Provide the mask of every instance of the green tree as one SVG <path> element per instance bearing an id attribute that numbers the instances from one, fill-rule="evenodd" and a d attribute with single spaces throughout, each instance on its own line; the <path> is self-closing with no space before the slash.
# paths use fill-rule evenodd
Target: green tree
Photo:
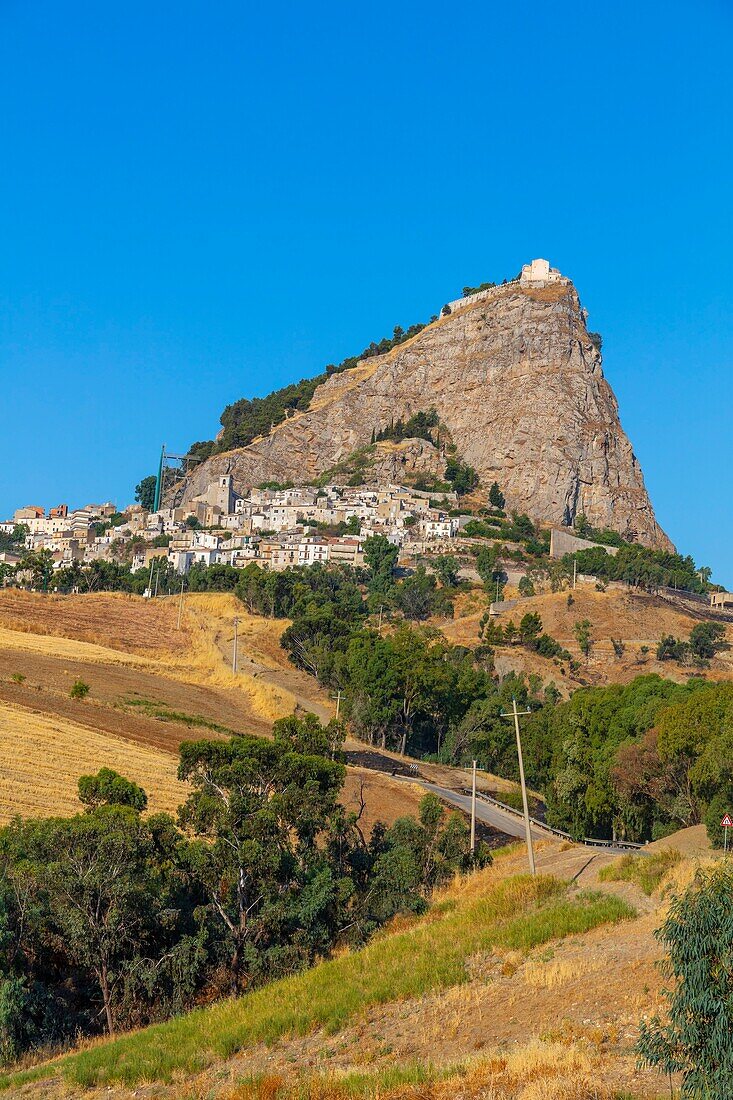
<path id="1" fill-rule="evenodd" d="M 30 528 L 24 524 L 15 524 L 10 534 L 0 530 L 0 552 L 18 552 L 22 550 L 25 545 L 26 538 L 30 533 Z"/>
<path id="2" fill-rule="evenodd" d="M 442 585 L 447 588 L 455 587 L 458 583 L 459 575 L 459 564 L 455 556 L 448 554 L 444 554 L 439 556 L 433 560 L 433 567 Z"/>
<path id="3" fill-rule="evenodd" d="M 180 779 L 191 784 L 192 790 L 180 812 L 181 824 L 199 835 L 187 851 L 190 872 L 206 894 L 210 916 L 219 925 L 227 940 L 232 989 L 237 989 L 244 974 L 250 979 L 261 973 L 267 948 L 287 937 L 287 928 L 301 926 L 302 952 L 310 962 L 316 949 L 322 950 L 333 936 L 327 933 L 330 913 L 338 906 L 341 888 L 325 862 L 319 840 L 329 826 L 344 779 L 344 766 L 323 757 L 296 751 L 301 746 L 287 735 L 272 743 L 255 737 L 240 736 L 228 742 L 185 742 L 181 747 Z"/>
<path id="4" fill-rule="evenodd" d="M 656 653 L 656 657 L 658 661 L 671 660 L 683 661 L 688 652 L 689 648 L 688 644 L 676 638 L 672 635 L 663 635 L 657 646 Z"/>
<path id="5" fill-rule="evenodd" d="M 488 499 L 493 508 L 499 510 L 503 510 L 506 502 L 504 495 L 501 491 L 498 484 L 495 480 L 489 489 Z"/>
<path id="6" fill-rule="evenodd" d="M 691 653 L 698 661 L 706 661 L 713 658 L 718 652 L 731 648 L 726 639 L 726 627 L 721 623 L 708 621 L 696 624 L 690 632 L 689 643 Z"/>
<path id="7" fill-rule="evenodd" d="M 587 539 L 592 539 L 594 534 L 593 528 L 584 513 L 580 513 L 576 515 L 573 523 L 574 533 L 577 537 Z"/>
<path id="8" fill-rule="evenodd" d="M 637 1049 L 645 1064 L 669 1074 L 682 1074 L 682 1096 L 691 1100 L 728 1100 L 733 1073 L 733 1004 L 730 999 L 733 978 L 733 872 L 725 865 L 707 872 L 699 871 L 694 881 L 680 897 L 674 899 L 657 937 L 667 950 L 665 973 L 674 985 L 664 993 L 668 1003 L 668 1019 L 641 1020 Z"/>
<path id="9" fill-rule="evenodd" d="M 127 964 L 136 956 L 158 917 L 163 892 L 158 888 L 152 855 L 154 843 L 148 827 L 142 824 L 138 813 L 128 807 L 108 806 L 72 818 L 12 823 L 3 833 L 2 847 L 5 864 L 12 852 L 10 878 L 31 904 L 27 918 L 38 904 L 46 913 L 43 934 L 57 936 L 71 967 L 86 973 L 96 982 L 106 1027 L 111 1034 L 115 1028 L 115 1005 L 125 977 Z"/>
<path id="10" fill-rule="evenodd" d="M 37 551 L 27 553 L 20 561 L 18 567 L 20 572 L 30 572 L 33 586 L 47 591 L 52 580 L 54 572 L 54 559 L 50 550 L 44 548 Z"/>
<path id="11" fill-rule="evenodd" d="M 418 565 L 414 573 L 405 579 L 396 589 L 395 600 L 398 608 L 402 611 L 406 618 L 416 621 L 424 620 L 430 617 L 434 610 L 436 599 L 436 582 L 435 577 L 427 573 L 423 565 Z"/>
<path id="12" fill-rule="evenodd" d="M 536 643 L 537 639 L 542 632 L 543 625 L 542 620 L 539 614 L 535 612 L 527 612 L 520 621 L 519 627 L 519 631 L 523 644 L 531 646 Z"/>
<path id="13" fill-rule="evenodd" d="M 501 590 L 506 582 L 507 576 L 500 564 L 502 556 L 506 553 L 505 547 L 498 542 L 491 545 L 481 547 L 476 559 L 476 568 L 487 592 L 492 600 L 496 597 L 497 581 L 499 586 L 499 598 L 501 595 Z"/>
<path id="14" fill-rule="evenodd" d="M 346 733 L 344 724 L 332 718 L 325 727 L 314 713 L 306 713 L 302 718 L 292 715 L 276 720 L 273 725 L 273 736 L 276 744 L 287 746 L 289 750 L 308 756 L 329 756 L 332 760 L 340 756 Z"/>
<path id="15" fill-rule="evenodd" d="M 149 475 L 141 480 L 135 487 L 135 500 L 142 505 L 143 508 L 150 512 L 153 510 L 155 501 L 157 478 L 155 475 Z"/>
<path id="16" fill-rule="evenodd" d="M 393 594 L 394 584 L 393 574 L 399 557 L 399 550 L 384 535 L 377 535 L 366 538 L 363 548 L 365 562 L 370 570 L 369 586 L 370 600 L 370 606 L 373 610 L 390 603 Z"/>
<path id="17" fill-rule="evenodd" d="M 524 597 L 530 597 L 536 594 L 534 583 L 528 574 L 520 578 L 518 586 L 519 594 Z"/>
<path id="18" fill-rule="evenodd" d="M 447 463 L 444 476 L 447 481 L 452 484 L 454 491 L 460 496 L 470 493 L 479 485 L 479 475 L 473 467 L 454 458 L 450 458 Z"/>
<path id="19" fill-rule="evenodd" d="M 573 632 L 583 655 L 588 658 L 592 647 L 591 626 L 591 622 L 587 619 L 575 621 Z"/>
<path id="20" fill-rule="evenodd" d="M 391 574 L 397 562 L 399 552 L 398 548 L 394 545 L 384 535 L 376 535 L 365 539 L 363 550 L 365 563 L 371 569 L 373 576 Z"/>
<path id="21" fill-rule="evenodd" d="M 374 866 L 373 892 L 375 896 L 375 907 L 382 920 L 399 910 L 424 911 L 427 907 L 426 898 L 430 891 L 449 880 L 457 870 L 467 870 L 472 866 L 484 866 L 491 862 L 490 851 L 481 844 L 473 857 L 470 851 L 468 831 L 464 819 L 457 813 L 447 814 L 436 795 L 428 794 L 420 802 L 418 819 L 407 817 L 399 818 L 385 835 L 385 850 L 377 859 Z"/>
<path id="22" fill-rule="evenodd" d="M 102 768 L 94 775 L 81 776 L 78 781 L 78 793 L 80 801 L 90 810 L 96 809 L 101 805 L 127 806 L 142 812 L 147 806 L 147 795 L 141 787 L 109 768 Z"/>

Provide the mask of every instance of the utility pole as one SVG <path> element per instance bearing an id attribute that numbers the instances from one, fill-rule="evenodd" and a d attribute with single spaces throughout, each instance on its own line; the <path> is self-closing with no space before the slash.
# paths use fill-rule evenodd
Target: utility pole
<path id="1" fill-rule="evenodd" d="M 576 587 L 577 579 L 577 560 L 575 557 L 573 560 L 573 589 L 577 588 Z"/>
<path id="2" fill-rule="evenodd" d="M 160 566 L 158 566 L 155 576 L 155 590 L 154 595 L 157 599 L 158 592 L 159 576 L 160 570 Z"/>
<path id="3" fill-rule="evenodd" d="M 180 596 L 178 612 L 177 629 L 180 630 L 181 628 L 182 615 L 185 578 L 182 578 Z"/>
<path id="4" fill-rule="evenodd" d="M 476 774 L 477 762 L 473 759 L 472 768 L 472 785 L 471 810 L 470 848 L 472 855 L 475 853 L 475 837 L 476 815 Z"/>
<path id="5" fill-rule="evenodd" d="M 339 719 L 341 695 L 342 693 L 341 689 L 338 689 L 336 707 L 336 712 L 335 717 L 337 721 Z"/>
<path id="6" fill-rule="evenodd" d="M 155 559 L 151 558 L 150 572 L 149 577 L 148 590 L 148 597 L 152 597 L 152 579 L 153 575 L 154 563 Z"/>
<path id="7" fill-rule="evenodd" d="M 232 672 L 236 675 L 237 669 L 238 641 L 238 631 L 239 617 L 234 617 L 234 637 L 233 642 L 232 665 Z"/>
<path id="8" fill-rule="evenodd" d="M 525 777 L 520 733 L 519 716 L 531 714 L 531 710 L 518 711 L 515 696 L 512 700 L 513 708 L 511 713 L 502 712 L 501 716 L 507 718 L 513 717 L 514 721 L 516 737 L 521 785 L 523 804 L 523 810 L 528 858 L 530 872 L 533 876 L 536 872 L 534 854 Z"/>

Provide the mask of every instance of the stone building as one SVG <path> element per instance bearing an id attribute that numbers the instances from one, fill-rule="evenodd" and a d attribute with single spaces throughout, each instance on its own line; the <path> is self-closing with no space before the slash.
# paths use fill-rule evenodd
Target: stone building
<path id="1" fill-rule="evenodd" d="M 540 258 L 532 260 L 529 264 L 523 265 L 520 278 L 520 286 L 528 286 L 541 287 L 553 283 L 569 282 L 566 278 L 562 276 L 558 269 L 550 267 L 549 261 Z"/>

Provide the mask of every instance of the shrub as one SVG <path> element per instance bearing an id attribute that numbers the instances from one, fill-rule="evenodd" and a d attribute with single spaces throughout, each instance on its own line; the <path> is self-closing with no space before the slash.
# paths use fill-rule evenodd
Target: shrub
<path id="1" fill-rule="evenodd" d="M 681 861 L 681 853 L 676 849 L 670 848 L 657 852 L 652 855 L 626 855 L 600 870 L 598 878 L 602 881 L 625 881 L 635 883 L 648 897 L 658 887 L 667 873 Z"/>
<path id="2" fill-rule="evenodd" d="M 589 655 L 592 647 L 591 632 L 591 622 L 587 619 L 576 621 L 573 630 L 574 635 L 583 654 L 587 658 Z"/>
<path id="3" fill-rule="evenodd" d="M 78 781 L 78 793 L 80 801 L 90 809 L 103 805 L 128 806 L 138 811 L 144 810 L 147 806 L 147 797 L 145 791 L 135 783 L 127 779 L 111 769 L 103 768 L 95 775 L 81 776 Z"/>
<path id="4" fill-rule="evenodd" d="M 90 691 L 90 685 L 80 679 L 77 679 L 72 686 L 70 690 L 70 697 L 74 699 L 85 699 Z"/>

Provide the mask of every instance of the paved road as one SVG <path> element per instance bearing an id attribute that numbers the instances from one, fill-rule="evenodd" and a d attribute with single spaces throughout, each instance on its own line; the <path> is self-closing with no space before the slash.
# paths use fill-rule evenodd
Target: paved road
<path id="1" fill-rule="evenodd" d="M 476 804 L 476 819 L 510 836 L 524 839 L 525 835 L 523 820 L 477 797 Z M 435 794 L 443 800 L 453 805 L 470 815 L 471 807 L 471 796 L 422 780 L 413 779 L 412 782 L 418 782 L 427 790 Z M 532 835 L 534 839 L 557 839 L 553 834 L 532 824 Z"/>
<path id="2" fill-rule="evenodd" d="M 507 835 L 524 840 L 525 836 L 523 819 L 492 804 L 478 797 L 476 801 L 476 819 Z M 471 807 L 471 796 L 415 777 L 409 781 L 419 783 L 423 788 L 435 794 L 444 801 L 470 815 Z M 628 854 L 630 848 L 608 844 L 598 845 L 589 843 L 587 847 L 592 850 L 613 854 Z M 532 822 L 531 831 L 534 840 L 558 840 L 562 838 Z M 639 853 L 646 854 L 643 848 L 638 848 Z"/>

